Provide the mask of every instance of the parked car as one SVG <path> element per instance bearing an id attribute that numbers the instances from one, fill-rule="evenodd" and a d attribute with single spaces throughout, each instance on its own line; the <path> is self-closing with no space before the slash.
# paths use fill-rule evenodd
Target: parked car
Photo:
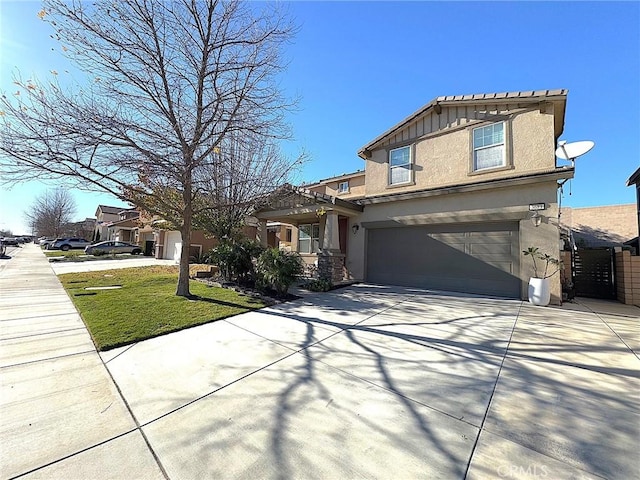
<path id="1" fill-rule="evenodd" d="M 142 250 L 140 246 L 126 242 L 114 241 L 104 241 L 85 247 L 85 253 L 97 256 L 112 253 L 120 254 L 121 253 L 129 253 L 135 255 L 141 254 Z"/>
<path id="2" fill-rule="evenodd" d="M 18 246 L 19 244 L 19 242 L 17 238 L 13 237 L 6 237 L 2 238 L 3 244 L 7 246 L 9 245 Z"/>
<path id="3" fill-rule="evenodd" d="M 44 237 L 39 240 L 39 244 L 42 248 L 47 249 L 50 243 L 54 241 L 55 239 L 56 238 L 52 238 Z"/>
<path id="4" fill-rule="evenodd" d="M 83 249 L 91 243 L 89 241 L 82 238 L 57 238 L 52 242 L 48 244 L 47 249 L 51 250 L 54 249 L 59 249 L 65 251 L 72 249 Z"/>

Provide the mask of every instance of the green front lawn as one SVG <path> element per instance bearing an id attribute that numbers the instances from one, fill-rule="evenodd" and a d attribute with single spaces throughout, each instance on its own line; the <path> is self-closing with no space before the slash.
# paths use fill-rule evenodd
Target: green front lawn
<path id="1" fill-rule="evenodd" d="M 106 350 L 171 332 L 225 318 L 265 306 L 261 301 L 228 289 L 211 287 L 196 281 L 191 281 L 190 288 L 193 298 L 176 297 L 175 293 L 178 273 L 177 267 L 167 266 L 154 266 L 94 272 L 65 274 L 58 276 L 85 322 L 99 350 Z M 86 288 L 119 286 L 123 288 L 100 290 L 88 290 Z"/>

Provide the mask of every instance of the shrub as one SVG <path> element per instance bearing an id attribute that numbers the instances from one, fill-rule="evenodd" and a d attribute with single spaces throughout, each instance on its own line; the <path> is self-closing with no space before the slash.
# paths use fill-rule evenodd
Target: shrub
<path id="1" fill-rule="evenodd" d="M 295 252 L 288 252 L 275 248 L 264 250 L 258 259 L 257 264 L 257 272 L 259 284 L 262 288 L 271 288 L 281 295 L 285 295 L 291 285 L 304 271 L 304 267 L 303 262 L 299 254 Z"/>
<path id="2" fill-rule="evenodd" d="M 534 278 L 546 279 L 552 276 L 560 270 L 562 262 L 559 260 L 550 256 L 550 255 L 541 253 L 538 247 L 528 247 L 528 249 L 521 252 L 526 256 L 530 256 L 533 262 Z M 542 260 L 544 263 L 544 270 L 541 274 L 535 259 Z M 553 271 L 548 274 L 549 266 L 550 264 L 554 266 Z"/>
<path id="3" fill-rule="evenodd" d="M 332 289 L 332 283 L 328 280 L 318 279 L 314 279 L 301 286 L 309 291 L 318 292 L 326 292 Z"/>
<path id="4" fill-rule="evenodd" d="M 210 260 L 210 252 L 202 252 L 195 255 L 193 255 L 189 256 L 189 263 L 192 264 L 204 264 L 211 263 Z"/>
<path id="5" fill-rule="evenodd" d="M 261 254 L 264 249 L 260 244 L 254 241 L 245 240 L 234 242 L 224 241 L 210 252 L 208 256 L 208 261 L 218 266 L 221 274 L 226 281 L 236 281 L 240 283 L 246 283 L 251 281 L 255 278 L 254 260 Z"/>

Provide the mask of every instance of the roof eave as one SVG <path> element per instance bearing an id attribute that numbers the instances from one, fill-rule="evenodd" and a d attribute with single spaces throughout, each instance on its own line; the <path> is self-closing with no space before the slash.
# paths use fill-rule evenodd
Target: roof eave
<path id="1" fill-rule="evenodd" d="M 535 104 L 544 101 L 548 101 L 555 102 L 557 107 L 562 111 L 557 113 L 554 107 L 554 117 L 560 115 L 561 118 L 555 133 L 559 137 L 563 130 L 564 126 L 564 120 L 568 90 L 566 89 L 558 89 L 554 90 L 521 92 L 510 92 L 490 94 L 450 96 L 441 96 L 436 98 L 413 113 L 377 137 L 359 150 L 357 155 L 362 159 L 366 160 L 370 158 L 372 149 L 380 142 L 400 129 L 404 127 L 416 118 L 425 114 L 429 109 L 433 109 L 438 115 L 443 106 L 473 104 L 481 105 L 486 104 L 494 104 L 498 102 L 517 103 L 528 103 Z"/>
<path id="2" fill-rule="evenodd" d="M 549 171 L 511 177 L 494 179 L 482 182 L 456 185 L 406 192 L 394 193 L 371 197 L 367 197 L 358 201 L 362 205 L 374 204 L 402 200 L 406 200 L 457 193 L 467 193 L 471 192 L 498 188 L 532 184 L 547 181 L 556 181 L 564 179 L 570 179 L 574 177 L 574 167 L 565 166 Z"/>
<path id="3" fill-rule="evenodd" d="M 627 181 L 626 186 L 630 186 L 634 184 L 640 183 L 640 166 L 629 178 Z"/>

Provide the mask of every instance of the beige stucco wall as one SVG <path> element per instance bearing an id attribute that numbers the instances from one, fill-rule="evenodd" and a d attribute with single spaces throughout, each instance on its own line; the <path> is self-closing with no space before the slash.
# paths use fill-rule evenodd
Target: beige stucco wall
<path id="1" fill-rule="evenodd" d="M 579 208 L 563 207 L 561 218 L 563 225 L 569 226 L 572 230 L 577 244 L 591 247 L 619 245 L 637 236 L 638 230 L 637 205 L 632 203 L 628 204 Z"/>
<path id="2" fill-rule="evenodd" d="M 368 229 L 378 227 L 388 227 L 409 225 L 453 223 L 502 222 L 509 221 L 518 222 L 519 227 L 521 292 L 522 298 L 526 300 L 528 282 L 533 273 L 533 269 L 529 259 L 520 252 L 530 246 L 538 246 L 542 252 L 559 259 L 560 244 L 557 223 L 557 186 L 555 180 L 537 184 L 498 188 L 491 190 L 443 195 L 424 198 L 367 205 L 361 216 L 350 219 L 350 228 L 355 222 L 363 226 L 355 235 L 349 233 L 348 240 L 349 244 L 346 267 L 351 277 L 360 280 L 366 280 L 366 237 Z M 546 203 L 547 209 L 542 212 L 544 222 L 536 228 L 530 220 L 529 203 Z M 552 303 L 559 303 L 561 298 L 560 275 L 554 275 L 551 280 Z"/>
<path id="3" fill-rule="evenodd" d="M 325 193 L 328 195 L 335 196 L 343 199 L 362 198 L 365 194 L 365 174 L 363 171 L 361 175 L 329 182 L 326 185 Z M 349 181 L 349 191 L 346 193 L 338 193 L 338 184 L 344 181 Z"/>
<path id="4" fill-rule="evenodd" d="M 554 119 L 551 109 L 542 111 L 535 109 L 506 112 L 504 116 L 495 117 L 490 121 L 484 121 L 464 119 L 463 126 L 452 122 L 450 126 L 420 138 L 408 138 L 373 151 L 372 156 L 366 163 L 366 197 L 371 196 L 478 182 L 550 170 L 555 167 L 555 156 Z M 503 120 L 507 121 L 506 136 L 507 168 L 498 169 L 475 173 L 471 171 L 472 144 L 471 140 L 472 128 Z M 413 145 L 414 180 L 412 184 L 392 187 L 388 185 L 388 150 L 406 145 Z"/>
<path id="5" fill-rule="evenodd" d="M 354 174 L 336 177 L 333 179 L 324 180 L 318 183 L 306 186 L 307 189 L 313 192 L 334 196 L 347 200 L 349 199 L 362 198 L 365 194 L 365 171 Z M 345 181 L 349 181 L 349 191 L 346 193 L 338 193 L 338 184 Z"/>

